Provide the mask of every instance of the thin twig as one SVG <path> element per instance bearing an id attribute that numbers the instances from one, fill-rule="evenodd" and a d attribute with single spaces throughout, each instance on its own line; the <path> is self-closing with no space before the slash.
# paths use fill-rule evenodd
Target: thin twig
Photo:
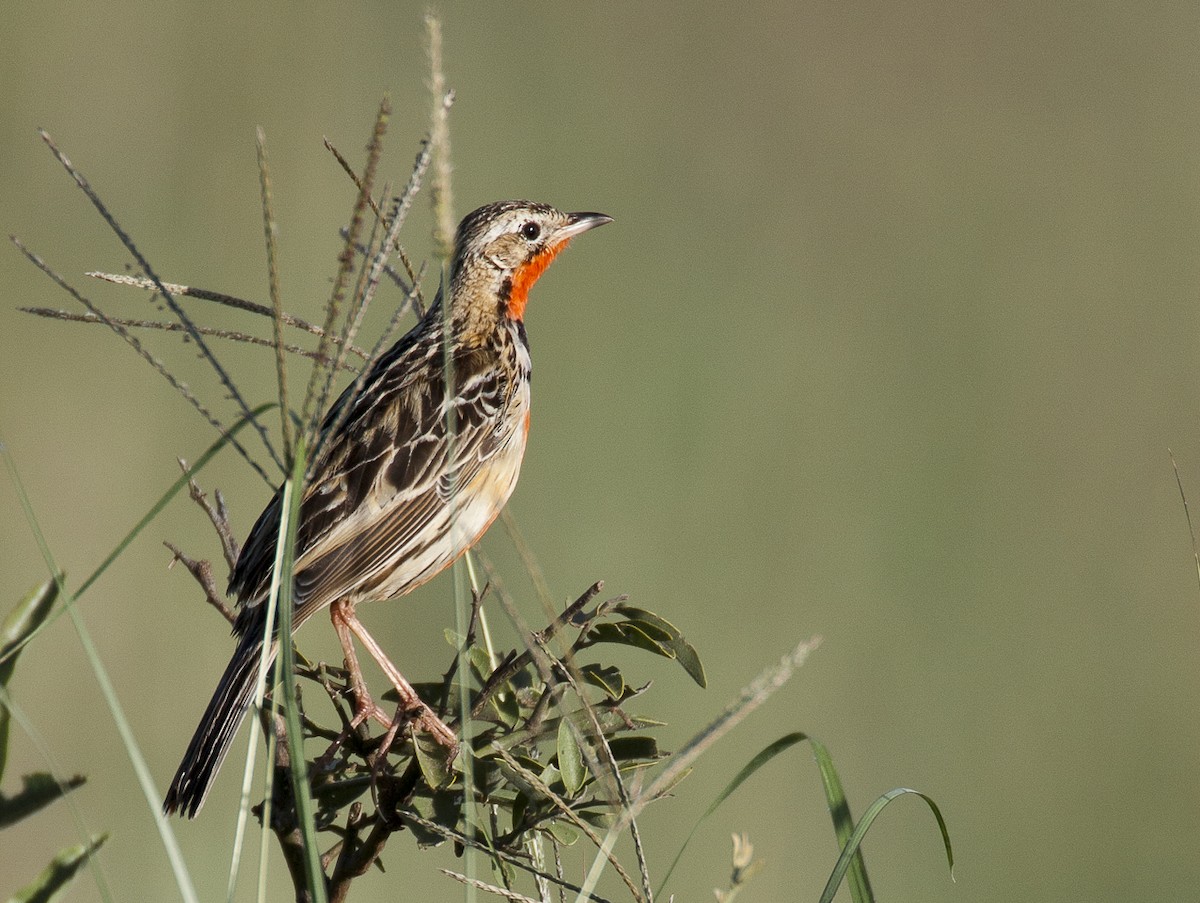
<path id="1" fill-rule="evenodd" d="M 439 718 L 444 718 L 449 704 L 450 691 L 460 663 L 465 658 L 465 652 L 474 645 L 479 614 L 483 599 L 491 585 L 485 585 L 484 590 L 478 593 L 472 592 L 472 608 L 466 635 L 447 669 L 443 674 L 441 695 L 437 713 Z"/>
<path id="2" fill-rule="evenodd" d="M 389 277 L 395 286 L 403 292 L 407 293 L 411 287 L 411 281 L 407 279 L 390 264 L 386 264 L 383 268 L 383 274 Z M 355 251 L 360 255 L 365 257 L 370 255 L 370 249 L 361 243 L 355 243 Z M 343 226 L 339 231 L 339 235 L 344 241 L 346 237 L 346 230 Z"/>
<path id="3" fill-rule="evenodd" d="M 384 267 L 393 249 L 397 246 L 399 233 L 405 222 L 414 196 L 419 190 L 430 159 L 429 142 L 422 142 L 422 146 L 417 156 L 406 187 L 393 204 L 386 234 L 379 248 L 371 255 L 364 255 L 364 262 L 369 261 L 369 267 L 365 272 L 365 282 L 360 289 L 353 317 L 349 318 L 343 338 L 344 345 L 335 360 L 335 366 L 328 371 L 322 396 L 327 396 L 336 370 L 344 362 L 346 346 L 352 343 L 361 325 L 362 320 L 377 291 Z M 349 414 L 348 407 L 338 414 L 342 420 Z M 336 424 L 331 432 L 335 432 L 340 424 Z M 370 371 L 364 367 L 364 374 Z"/>
<path id="4" fill-rule="evenodd" d="M 405 251 L 402 247 L 397 247 L 396 252 L 413 286 L 413 292 L 410 292 L 409 301 L 414 306 L 417 319 L 419 320 L 424 318 L 428 306 L 419 284 L 422 280 L 426 267 L 426 263 L 422 262 L 419 274 L 415 273 L 414 268 Z"/>
<path id="5" fill-rule="evenodd" d="M 605 770 L 601 771 L 601 764 L 597 759 L 591 744 L 580 743 L 579 747 L 593 775 L 598 779 L 606 776 L 610 779 L 618 799 L 620 812 L 631 813 L 632 801 L 620 772 L 619 765 L 591 704 L 579 686 L 578 670 L 568 655 L 564 660 L 558 660 L 566 681 L 579 699 L 592 729 L 593 738 L 603 753 Z M 634 845 L 642 885 L 643 895 L 639 898 L 649 903 L 653 903 L 653 891 L 648 871 L 648 866 L 635 813 L 628 816 L 628 824 Z M 543 639 L 533 634 L 533 640 L 547 657 L 553 660 L 553 656 Z M 601 842 L 597 844 L 600 850 L 611 858 L 611 844 L 607 845 Z M 568 730 L 575 730 L 574 725 L 568 721 Z M 611 801 L 614 808 L 619 808 Z"/>
<path id="6" fill-rule="evenodd" d="M 385 266 L 383 271 L 407 296 L 401 301 L 400 312 L 407 310 L 407 306 L 411 304 L 418 320 L 423 319 L 426 309 L 425 298 L 418 283 L 422 281 L 427 263 L 422 263 L 419 274 L 414 268 L 403 247 L 398 245 L 395 249 L 395 253 L 402 263 L 408 281 L 390 265 Z M 366 257 L 371 251 L 360 242 L 355 244 L 355 252 Z M 340 227 L 339 235 L 344 241 L 349 237 L 348 227 Z"/>
<path id="7" fill-rule="evenodd" d="M 235 439 L 229 431 L 199 400 L 184 383 L 180 382 L 161 362 L 146 350 L 139 340 L 120 324 L 107 317 L 99 308 L 67 282 L 64 278 L 46 264 L 42 258 L 31 251 L 15 236 L 9 236 L 12 242 L 24 256 L 62 289 L 85 307 L 101 322 L 108 326 L 122 338 L 201 414 L 270 486 L 274 485 L 264 470 L 250 455 L 243 445 Z"/>
<path id="8" fill-rule="evenodd" d="M 343 170 L 350 178 L 360 193 L 365 195 L 367 203 L 374 213 L 377 219 L 382 220 L 383 216 L 381 208 L 370 192 L 366 191 L 365 184 L 359 177 L 347 159 L 343 156 L 338 148 L 326 137 L 324 141 L 324 146 L 332 154 Z M 348 238 L 348 228 L 341 229 L 343 239 Z M 364 256 L 368 256 L 367 251 L 359 250 Z M 361 245 L 355 244 L 356 249 L 362 249 Z"/>
<path id="9" fill-rule="evenodd" d="M 561 880 L 564 874 L 559 846 L 557 841 L 552 839 L 551 844 L 554 853 L 555 873 Z M 564 889 L 560 883 L 558 888 L 559 894 L 559 903 L 565 903 L 565 894 Z"/>
<path id="10" fill-rule="evenodd" d="M 346 842 L 341 851 L 329 880 L 329 903 L 342 903 L 348 895 L 352 881 L 366 873 L 381 855 L 393 829 L 382 819 L 376 819 L 372 829 L 365 840 L 359 841 L 361 827 L 368 821 L 362 818 L 362 805 L 356 802 L 351 807 L 346 826 Z"/>
<path id="11" fill-rule="evenodd" d="M 45 130 L 39 130 L 40 135 L 56 158 L 92 203 L 106 223 L 137 262 L 142 271 L 154 284 L 171 310 L 188 331 L 189 336 L 215 371 L 221 383 L 241 410 L 242 414 L 256 429 L 269 455 L 282 471 L 284 466 L 268 436 L 266 429 L 260 422 L 223 366 L 213 353 L 193 322 L 159 278 L 147 259 L 120 225 L 82 174 L 63 153 Z"/>
<path id="12" fill-rule="evenodd" d="M 495 691 L 533 661 L 533 653 L 528 649 L 524 652 L 499 665 L 489 677 L 472 708 L 471 717 L 477 718 Z M 537 634 L 543 643 L 547 643 L 565 626 L 573 622 L 575 617 L 603 588 L 603 581 L 597 581 L 559 615 L 545 628 Z M 459 718 L 449 724 L 453 730 L 458 724 Z"/>
<path id="13" fill-rule="evenodd" d="M 20 311 L 45 318 L 86 324 L 117 325 L 129 328 L 140 328 L 155 329 L 167 332 L 185 332 L 184 326 L 176 322 L 111 317 L 103 318 L 92 313 L 80 314 L 57 309 L 32 307 L 20 307 Z M 197 330 L 203 335 L 265 347 L 275 347 L 275 341 L 240 332 L 197 325 Z M 317 353 L 296 345 L 286 344 L 283 349 L 289 353 L 317 360 Z M 350 364 L 343 364 L 342 369 L 347 372 L 357 372 L 358 368 Z M 352 353 L 359 351 L 355 348 Z"/>
<path id="14" fill-rule="evenodd" d="M 189 498 L 202 508 L 217 533 L 227 565 L 231 572 L 235 567 L 239 552 L 238 543 L 232 532 L 225 502 L 219 490 L 215 492 L 216 504 L 211 503 L 194 478 L 189 480 Z M 187 462 L 179 457 L 178 462 L 186 475 L 189 469 Z"/>
<path id="15" fill-rule="evenodd" d="M 190 558 L 172 543 L 164 540 L 164 544 L 173 554 L 172 560 L 168 566 L 173 565 L 175 561 L 182 563 L 193 576 L 204 590 L 206 601 L 213 607 L 232 625 L 236 623 L 236 616 L 226 603 L 224 597 L 217 588 L 212 572 L 211 563 L 206 560 Z"/>
<path id="16" fill-rule="evenodd" d="M 270 318 L 274 317 L 274 310 L 269 306 L 221 293 L 199 288 L 172 283 L 162 283 L 176 296 L 192 297 L 217 303 L 230 307 Z M 157 292 L 157 286 L 150 280 L 141 277 L 92 271 L 84 274 L 90 277 L 116 284 L 127 285 Z M 281 315 L 284 324 L 332 342 L 336 344 L 339 340 L 336 335 L 328 335 L 319 327 L 300 318 L 285 313 Z M 350 353 L 362 358 L 366 358 L 366 351 L 352 346 Z M 317 357 L 312 352 L 306 356 Z"/>

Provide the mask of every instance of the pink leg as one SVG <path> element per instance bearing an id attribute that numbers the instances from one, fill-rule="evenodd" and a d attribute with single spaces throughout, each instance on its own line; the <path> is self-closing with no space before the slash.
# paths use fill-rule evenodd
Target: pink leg
<path id="1" fill-rule="evenodd" d="M 354 699 L 355 717 L 350 728 L 355 727 L 367 718 L 374 717 L 383 727 L 389 727 L 393 719 L 373 701 L 366 687 L 353 645 L 351 634 L 350 622 L 358 623 L 354 613 L 354 606 L 348 599 L 340 599 L 332 603 L 330 610 L 333 625 L 343 649 L 345 665 L 349 673 L 350 687 Z"/>
<path id="2" fill-rule="evenodd" d="M 439 744 L 451 750 L 458 748 L 458 740 L 454 732 L 427 707 L 413 688 L 390 660 L 354 614 L 353 606 L 348 603 L 342 607 L 338 617 L 344 621 L 344 626 L 353 634 L 376 661 L 387 676 L 401 699 L 402 707 L 421 728 L 435 738 Z"/>

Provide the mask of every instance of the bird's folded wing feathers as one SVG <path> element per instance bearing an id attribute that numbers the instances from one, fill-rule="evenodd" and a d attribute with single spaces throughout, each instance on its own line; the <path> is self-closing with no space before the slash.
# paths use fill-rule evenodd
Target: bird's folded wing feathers
<path id="1" fill-rule="evenodd" d="M 507 387 L 494 367 L 482 368 L 470 358 L 459 361 L 453 441 L 448 438 L 441 380 L 410 386 L 386 404 L 363 405 L 370 383 L 353 403 L 355 408 L 338 434 L 330 438 L 303 499 L 297 542 L 296 603 L 306 610 L 309 603 L 319 606 L 359 586 L 366 585 L 406 547 L 416 548 L 438 540 L 449 530 L 454 505 L 448 503 L 457 489 L 475 477 L 505 440 L 490 425 L 495 408 L 503 404 Z M 278 531 L 280 497 L 278 493 L 253 527 L 237 569 L 230 585 L 248 607 L 258 606 L 269 588 Z"/>

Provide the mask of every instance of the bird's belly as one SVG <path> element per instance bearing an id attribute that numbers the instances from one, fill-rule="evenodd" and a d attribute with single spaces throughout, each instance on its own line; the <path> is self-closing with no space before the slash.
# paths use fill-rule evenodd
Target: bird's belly
<path id="1" fill-rule="evenodd" d="M 524 423 L 485 463 L 470 481 L 458 487 L 439 516 L 444 520 L 439 531 L 442 539 L 414 552 L 399 565 L 368 588 L 365 595 L 373 599 L 388 599 L 408 593 L 442 571 L 480 539 L 502 510 L 515 488 L 526 444 L 526 429 Z"/>

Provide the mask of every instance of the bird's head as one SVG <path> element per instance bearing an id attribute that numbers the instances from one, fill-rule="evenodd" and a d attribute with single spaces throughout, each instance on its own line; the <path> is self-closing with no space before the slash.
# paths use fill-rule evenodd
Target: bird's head
<path id="1" fill-rule="evenodd" d="M 451 273 L 454 315 L 483 329 L 505 317 L 517 321 L 522 321 L 529 290 L 559 252 L 577 235 L 612 221 L 608 215 L 588 212 L 565 213 L 548 205 L 525 201 L 501 201 L 484 206 L 467 215 L 458 227 Z"/>

